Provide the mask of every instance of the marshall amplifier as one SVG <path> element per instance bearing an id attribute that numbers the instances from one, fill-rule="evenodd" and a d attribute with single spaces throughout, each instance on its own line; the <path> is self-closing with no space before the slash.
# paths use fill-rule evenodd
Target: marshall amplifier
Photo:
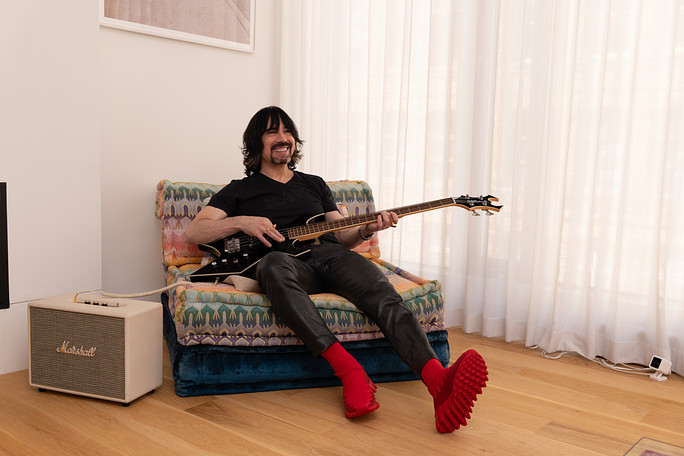
<path id="1" fill-rule="evenodd" d="M 35 387 L 119 402 L 126 404 L 160 386 L 162 382 L 162 309 L 160 303 L 123 299 L 106 298 L 97 293 L 77 294 L 67 294 L 28 303 L 29 349 L 29 384 Z"/>

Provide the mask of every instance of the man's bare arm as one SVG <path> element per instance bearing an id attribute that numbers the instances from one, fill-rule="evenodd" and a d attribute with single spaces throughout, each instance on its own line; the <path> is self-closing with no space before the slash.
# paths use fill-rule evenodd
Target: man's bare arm
<path id="1" fill-rule="evenodd" d="M 256 237 L 267 246 L 272 247 L 267 237 L 279 242 L 284 241 L 284 237 L 278 232 L 268 218 L 263 217 L 243 216 L 228 217 L 224 211 L 211 206 L 205 206 L 187 228 L 186 235 L 187 242 L 202 244 L 210 243 L 240 232 Z"/>

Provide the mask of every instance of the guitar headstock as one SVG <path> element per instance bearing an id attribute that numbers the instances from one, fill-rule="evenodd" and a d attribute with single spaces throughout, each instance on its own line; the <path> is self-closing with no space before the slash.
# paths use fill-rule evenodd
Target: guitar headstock
<path id="1" fill-rule="evenodd" d="M 457 198 L 453 197 L 454 204 L 472 212 L 476 216 L 482 215 L 477 211 L 484 211 L 489 216 L 493 215 L 493 212 L 499 212 L 503 205 L 495 205 L 491 202 L 499 202 L 498 198 L 491 195 L 474 197 L 467 195 L 463 195 Z"/>

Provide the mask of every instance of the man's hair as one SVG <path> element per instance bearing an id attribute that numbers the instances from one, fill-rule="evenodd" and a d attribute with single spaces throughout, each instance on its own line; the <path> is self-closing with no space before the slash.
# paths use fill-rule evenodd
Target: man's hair
<path id="1" fill-rule="evenodd" d="M 285 128 L 289 130 L 295 140 L 294 149 L 291 159 L 287 166 L 289 169 L 294 170 L 302 155 L 300 150 L 304 143 L 300 140 L 295 123 L 281 108 L 274 106 L 269 106 L 258 111 L 251 119 L 243 135 L 243 145 L 242 149 L 243 159 L 243 163 L 245 167 L 245 174 L 249 176 L 259 171 L 261 167 L 261 156 L 263 147 L 262 137 L 269 127 L 269 120 L 271 129 L 279 129 L 281 120 Z"/>

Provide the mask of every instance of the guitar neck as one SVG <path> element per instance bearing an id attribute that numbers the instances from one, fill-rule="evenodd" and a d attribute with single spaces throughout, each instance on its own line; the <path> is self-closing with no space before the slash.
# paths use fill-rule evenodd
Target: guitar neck
<path id="1" fill-rule="evenodd" d="M 365 225 L 376 221 L 380 212 L 374 212 L 356 216 L 352 216 L 332 221 L 319 222 L 287 229 L 288 237 L 292 239 L 307 240 L 315 238 L 327 233 L 341 230 L 357 226 Z M 473 210 L 468 205 L 467 200 L 463 197 L 459 198 L 446 198 L 387 210 L 387 212 L 395 212 L 399 218 L 410 215 L 442 208 L 450 206 L 461 206 L 469 210 Z"/>

